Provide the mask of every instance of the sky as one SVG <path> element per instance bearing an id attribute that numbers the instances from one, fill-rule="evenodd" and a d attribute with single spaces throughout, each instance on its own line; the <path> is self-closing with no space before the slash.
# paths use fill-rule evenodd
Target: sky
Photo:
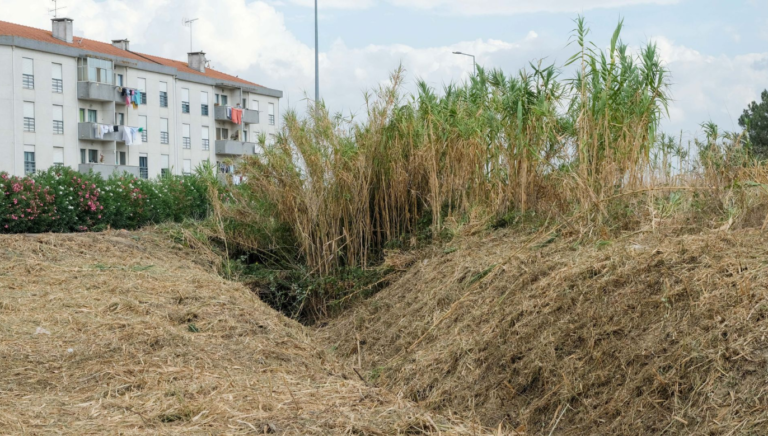
<path id="1" fill-rule="evenodd" d="M 401 64 L 406 71 L 405 93 L 412 89 L 418 78 L 438 89 L 449 83 L 466 80 L 472 71 L 472 58 L 452 54 L 455 50 L 475 54 L 478 64 L 513 74 L 533 61 L 562 65 L 575 49 L 568 44 L 576 16 L 583 15 L 591 29 L 591 40 L 600 47 L 606 47 L 619 20 L 624 19 L 623 41 L 633 48 L 654 41 L 670 74 L 672 100 L 661 130 L 690 139 L 701 134 L 700 123 L 712 120 L 724 131 L 738 131 L 737 119 L 749 102 L 758 99 L 761 91 L 768 87 L 768 0 L 319 0 L 321 97 L 332 111 L 359 117 L 364 116 L 364 93 L 388 81 L 389 74 Z M 214 68 L 269 87 L 284 90 L 283 108 L 305 109 L 308 96 L 314 97 L 314 0 L 60 0 L 64 14 L 74 19 L 75 35 L 103 41 L 129 38 L 132 50 L 185 61 L 190 47 L 190 30 L 182 25 L 183 18 L 198 18 L 193 27 L 193 49 L 205 51 Z M 2 0 L 1 19 L 49 30 L 52 0 Z"/>

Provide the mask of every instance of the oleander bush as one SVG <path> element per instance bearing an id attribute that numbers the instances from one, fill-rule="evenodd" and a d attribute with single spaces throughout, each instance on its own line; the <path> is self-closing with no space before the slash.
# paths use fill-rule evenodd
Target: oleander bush
<path id="1" fill-rule="evenodd" d="M 55 167 L 29 176 L 21 177 L 0 173 L 0 233 L 78 232 L 103 230 L 108 228 L 123 229 L 133 229 L 149 224 L 190 219 L 202 219 L 207 216 L 209 208 L 207 193 L 209 180 L 200 175 L 184 176 L 167 176 L 154 180 L 145 180 L 126 174 L 113 176 L 105 180 L 97 174 L 82 174 L 67 167 Z"/>

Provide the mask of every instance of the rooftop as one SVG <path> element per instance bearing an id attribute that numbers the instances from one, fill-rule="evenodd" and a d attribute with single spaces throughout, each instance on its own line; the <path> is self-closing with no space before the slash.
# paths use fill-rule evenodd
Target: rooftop
<path id="1" fill-rule="evenodd" d="M 257 87 L 264 86 L 206 67 L 204 73 L 188 67 L 187 63 L 179 61 L 117 48 L 111 44 L 75 36 L 71 44 L 53 37 L 51 30 L 45 30 L 8 22 L 0 21 L 0 36 L 11 36 L 29 39 L 47 43 L 78 48 L 84 50 L 128 59 L 136 61 L 147 62 L 174 68 L 182 72 L 204 76 L 214 79 L 235 82 Z"/>

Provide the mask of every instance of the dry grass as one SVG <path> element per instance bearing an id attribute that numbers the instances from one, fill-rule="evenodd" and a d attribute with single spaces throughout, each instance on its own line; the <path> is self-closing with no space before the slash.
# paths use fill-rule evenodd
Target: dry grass
<path id="1" fill-rule="evenodd" d="M 361 361 L 365 372 L 383 386 L 434 410 L 462 410 L 465 417 L 481 419 L 481 423 L 543 435 L 666 434 L 705 434 L 709 435 L 768 434 L 768 297 L 767 236 L 754 228 L 735 231 L 708 231 L 695 235 L 671 237 L 656 233 L 635 233 L 618 240 L 580 246 L 575 240 L 551 240 L 547 235 L 527 236 L 505 232 L 453 241 L 449 247 L 437 249 L 413 266 L 399 281 L 333 322 L 320 333 L 352 366 Z"/>
<path id="2" fill-rule="evenodd" d="M 480 434 L 482 429 L 427 413 L 410 403 L 345 375 L 327 354 L 314 345 L 307 329 L 268 308 L 242 286 L 219 278 L 203 259 L 170 243 L 157 233 L 149 231 L 74 235 L 0 236 L 0 433 L 5 434 L 335 434 L 377 435 L 402 434 Z"/>

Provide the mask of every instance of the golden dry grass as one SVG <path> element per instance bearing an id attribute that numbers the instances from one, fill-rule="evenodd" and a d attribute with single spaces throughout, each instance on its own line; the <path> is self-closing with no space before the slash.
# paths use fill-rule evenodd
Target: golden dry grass
<path id="1" fill-rule="evenodd" d="M 481 434 L 480 428 L 427 413 L 407 401 L 353 379 L 316 346 L 307 329 L 269 309 L 242 285 L 222 280 L 202 258 L 175 245 L 156 232 L 146 231 L 72 235 L 28 235 L 0 236 L 0 434 L 299 434 L 304 435 Z"/>
<path id="2" fill-rule="evenodd" d="M 620 435 L 676 434 L 721 435 L 768 435 L 768 236 L 756 229 L 734 231 L 705 231 L 698 235 L 670 236 L 650 232 L 630 234 L 618 240 L 581 245 L 573 240 L 551 240 L 545 234 L 534 238 L 509 231 L 451 241 L 447 247 L 435 248 L 388 288 L 332 322 L 319 334 L 353 365 L 360 359 L 366 375 L 376 379 L 378 384 L 434 410 L 462 411 L 464 417 L 480 419 L 483 424 L 539 435 Z"/>

